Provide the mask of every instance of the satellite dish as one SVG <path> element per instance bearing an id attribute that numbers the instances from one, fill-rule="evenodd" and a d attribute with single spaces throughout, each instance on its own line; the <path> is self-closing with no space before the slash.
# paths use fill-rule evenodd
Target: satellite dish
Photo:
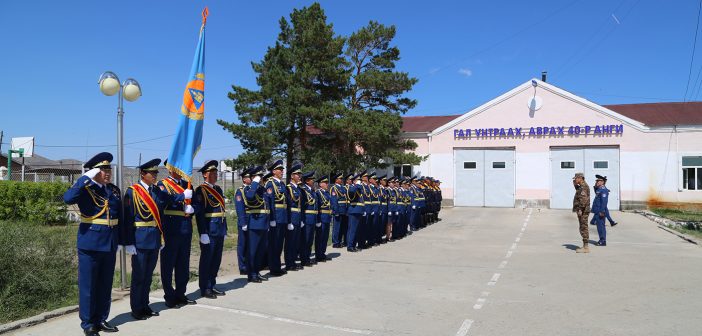
<path id="1" fill-rule="evenodd" d="M 542 106 L 542 102 L 543 104 L 542 98 L 538 96 L 534 96 L 530 98 L 529 97 L 527 104 L 528 107 L 530 111 L 534 111 L 539 110 Z"/>

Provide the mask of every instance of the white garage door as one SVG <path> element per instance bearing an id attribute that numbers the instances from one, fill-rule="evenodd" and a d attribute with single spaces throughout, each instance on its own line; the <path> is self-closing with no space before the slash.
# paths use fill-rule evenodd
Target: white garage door
<path id="1" fill-rule="evenodd" d="M 607 176 L 607 188 L 611 190 L 607 207 L 611 210 L 618 210 L 620 206 L 619 171 L 619 148 L 579 147 L 557 148 L 553 147 L 551 151 L 551 167 L 552 175 L 550 207 L 554 209 L 572 209 L 574 190 L 572 183 L 572 177 L 577 171 L 585 174 L 586 181 L 592 189 L 595 183 L 595 175 Z M 595 195 L 591 188 L 591 200 Z"/>
<path id="2" fill-rule="evenodd" d="M 453 152 L 456 172 L 456 180 L 454 204 L 457 206 L 514 207 L 515 173 L 515 157 L 513 149 L 458 149 Z"/>

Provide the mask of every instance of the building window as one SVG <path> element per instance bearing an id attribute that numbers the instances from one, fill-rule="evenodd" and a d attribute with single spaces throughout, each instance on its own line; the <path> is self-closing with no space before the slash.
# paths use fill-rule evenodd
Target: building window
<path id="1" fill-rule="evenodd" d="M 393 167 L 394 176 L 404 176 L 408 177 L 412 175 L 412 166 L 408 164 L 407 165 L 395 166 Z"/>
<path id="2" fill-rule="evenodd" d="M 464 169 L 477 169 L 477 163 L 473 161 L 474 162 L 463 162 L 463 165 Z"/>
<path id="3" fill-rule="evenodd" d="M 684 190 L 702 190 L 702 156 L 683 156 L 682 159 L 683 187 Z"/>
<path id="4" fill-rule="evenodd" d="M 562 161 L 560 165 L 561 165 L 561 169 L 575 169 L 575 162 L 573 161 Z"/>
<path id="5" fill-rule="evenodd" d="M 608 169 L 608 161 L 594 161 L 593 164 L 593 168 L 596 169 Z"/>
<path id="6" fill-rule="evenodd" d="M 492 164 L 492 168 L 495 169 L 502 169 L 506 168 L 506 163 L 504 162 L 493 162 Z"/>

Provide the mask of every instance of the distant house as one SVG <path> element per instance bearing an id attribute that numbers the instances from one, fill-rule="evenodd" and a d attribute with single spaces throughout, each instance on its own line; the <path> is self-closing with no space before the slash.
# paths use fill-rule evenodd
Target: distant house
<path id="1" fill-rule="evenodd" d="M 22 180 L 22 164 L 24 160 L 24 181 L 43 182 L 60 181 L 72 183 L 76 177 L 83 173 L 82 166 L 83 162 L 73 159 L 52 160 L 40 155 L 35 154 L 31 157 L 21 158 L 12 158 L 11 162 L 12 174 L 11 179 L 17 181 Z M 0 166 L 3 173 L 0 176 L 3 179 L 7 179 L 7 155 L 0 155 Z"/>

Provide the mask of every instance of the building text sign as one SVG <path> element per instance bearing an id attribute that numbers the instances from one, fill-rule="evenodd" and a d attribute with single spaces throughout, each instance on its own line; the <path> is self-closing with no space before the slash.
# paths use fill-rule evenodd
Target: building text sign
<path id="1" fill-rule="evenodd" d="M 476 138 L 529 138 L 552 137 L 568 137 L 584 135 L 600 136 L 609 135 L 622 135 L 625 128 L 621 125 L 569 126 L 557 126 L 531 127 L 495 128 L 461 129 L 454 129 L 454 139 L 461 139 L 466 140 Z"/>

